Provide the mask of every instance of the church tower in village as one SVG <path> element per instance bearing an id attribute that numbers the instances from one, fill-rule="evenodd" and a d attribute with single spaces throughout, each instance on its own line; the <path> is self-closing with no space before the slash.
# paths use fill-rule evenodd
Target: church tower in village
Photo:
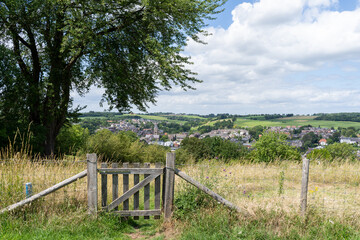
<path id="1" fill-rule="evenodd" d="M 157 123 L 154 123 L 154 128 L 153 133 L 154 135 L 158 135 L 158 128 Z"/>

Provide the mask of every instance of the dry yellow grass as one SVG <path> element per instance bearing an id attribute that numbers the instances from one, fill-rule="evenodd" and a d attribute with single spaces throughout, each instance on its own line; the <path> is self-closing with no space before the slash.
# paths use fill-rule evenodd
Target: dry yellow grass
<path id="1" fill-rule="evenodd" d="M 271 211 L 287 212 L 292 214 L 299 213 L 301 181 L 301 163 L 287 162 L 270 164 L 254 163 L 237 163 L 225 164 L 212 160 L 201 163 L 176 166 L 190 176 L 207 185 L 228 200 L 252 213 L 256 212 L 260 209 Z M 347 162 L 327 164 L 316 162 L 311 162 L 310 169 L 308 200 L 309 211 L 314 211 L 330 217 L 337 217 L 353 223 L 359 222 L 360 198 L 359 186 L 360 182 L 360 162 Z M 34 194 L 41 191 L 86 169 L 86 159 L 76 159 L 76 161 L 45 161 L 30 161 L 25 155 L 21 157 L 16 155 L 11 158 L 0 161 L 0 209 L 25 198 L 25 183 L 32 182 Z M 58 203 L 72 204 L 76 203 L 86 208 L 86 177 L 41 200 L 41 208 L 50 209 Z M 181 190 L 187 183 L 177 177 L 175 191 Z M 111 194 L 112 190 L 111 177 L 108 177 L 108 204 L 112 200 Z M 122 177 L 119 175 L 119 193 L 123 193 L 122 184 Z M 143 201 L 143 191 L 140 191 L 140 208 Z M 99 204 L 101 203 L 100 194 L 100 173 L 99 176 Z M 129 176 L 131 188 L 133 185 L 133 176 Z M 154 182 L 151 186 L 151 194 L 153 199 Z M 130 199 L 130 210 L 133 204 L 133 199 Z M 140 181 L 144 178 L 141 176 Z"/>
<path id="2" fill-rule="evenodd" d="M 0 209 L 24 199 L 25 199 L 25 184 L 31 181 L 34 194 L 46 189 L 86 169 L 86 161 L 67 161 L 45 160 L 30 160 L 24 157 L 18 158 L 16 156 L 10 159 L 4 159 L 0 161 Z M 83 178 L 45 197 L 41 204 L 42 206 L 50 207 L 57 203 L 86 201 L 86 178 Z"/>
<path id="3" fill-rule="evenodd" d="M 202 164 L 178 166 L 186 173 L 199 181 L 212 187 L 214 191 L 218 193 L 228 200 L 252 213 L 254 213 L 260 209 L 271 211 L 284 211 L 290 213 L 299 212 L 300 208 L 301 172 L 301 164 L 292 162 L 284 162 L 276 164 L 224 164 L 213 161 L 210 161 Z M 308 196 L 308 209 L 330 217 L 346 218 L 348 220 L 357 222 L 360 214 L 360 194 L 359 190 L 360 174 L 360 163 L 356 162 L 348 162 L 329 164 L 315 162 L 311 162 L 310 167 L 309 187 Z M 177 189 L 182 189 L 186 183 L 178 178 L 176 184 Z"/>

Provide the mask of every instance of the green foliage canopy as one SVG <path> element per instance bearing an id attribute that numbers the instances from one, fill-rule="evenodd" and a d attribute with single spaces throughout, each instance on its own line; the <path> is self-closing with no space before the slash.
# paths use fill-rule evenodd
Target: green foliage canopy
<path id="1" fill-rule="evenodd" d="M 199 34 L 207 34 L 202 30 L 206 19 L 211 19 L 213 14 L 219 13 L 218 7 L 223 4 L 224 0 L 142 0 L 138 1 L 128 0 L 121 1 L 111 0 L 98 1 L 66 0 L 36 0 L 30 1 L 16 0 L 0 1 L 0 45 L 11 53 L 9 62 L 16 62 L 16 69 L 0 69 L 0 83 L 10 86 L 6 73 L 20 73 L 16 75 L 10 74 L 11 82 L 21 87 L 23 102 L 28 114 L 24 117 L 35 126 L 41 126 L 44 130 L 44 146 L 46 155 L 54 151 L 55 139 L 61 128 L 80 108 L 73 108 L 70 92 L 76 91 L 83 96 L 92 85 L 106 88 L 101 102 L 107 102 L 111 108 L 115 107 L 120 111 L 128 111 L 134 105 L 144 111 L 148 102 L 154 103 L 156 95 L 162 89 L 168 90 L 175 84 L 186 90 L 193 88 L 189 84 L 199 81 L 186 66 L 191 64 L 189 57 L 180 54 L 189 37 L 197 42 L 201 42 Z M 18 91 L 14 89 L 0 87 L 1 97 L 5 96 L 4 91 Z"/>

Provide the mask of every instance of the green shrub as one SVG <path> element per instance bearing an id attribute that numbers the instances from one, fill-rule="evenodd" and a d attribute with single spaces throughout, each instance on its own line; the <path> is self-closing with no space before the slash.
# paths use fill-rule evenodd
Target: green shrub
<path id="1" fill-rule="evenodd" d="M 125 132 L 120 132 L 115 134 L 110 131 L 105 129 L 99 131 L 93 135 L 89 138 L 88 147 L 88 152 L 93 152 L 104 158 L 104 160 L 108 160 L 122 162 L 142 162 L 142 149 L 144 144 L 138 140 L 134 140 L 133 134 Z"/>
<path id="2" fill-rule="evenodd" d="M 170 152 L 170 148 L 157 145 L 148 145 L 144 143 L 139 140 L 135 133 L 131 132 L 123 132 L 113 133 L 107 129 L 99 130 L 96 134 L 90 136 L 88 143 L 88 152 L 92 152 L 96 153 L 100 156 L 106 161 L 125 162 L 148 162 L 152 163 L 159 162 L 165 162 L 166 152 Z"/>
<path id="3" fill-rule="evenodd" d="M 351 144 L 343 143 L 335 143 L 325 147 L 324 149 L 315 149 L 308 154 L 308 158 L 313 160 L 328 161 L 332 162 L 333 161 L 352 160 L 356 159 L 356 156 L 355 149 Z"/>
<path id="4" fill-rule="evenodd" d="M 171 148 L 158 145 L 144 145 L 143 148 L 142 162 L 146 162 L 153 163 L 160 162 L 165 163 L 166 159 L 166 153 L 171 151 L 170 150 L 170 149 Z"/>
<path id="5" fill-rule="evenodd" d="M 301 156 L 299 152 L 293 147 L 289 146 L 286 142 L 287 137 L 286 135 L 273 132 L 264 132 L 262 136 L 259 139 L 254 145 L 255 150 L 251 151 L 251 160 L 258 162 L 271 162 L 275 160 L 300 160 Z"/>
<path id="6" fill-rule="evenodd" d="M 176 207 L 174 212 L 174 216 L 179 219 L 187 219 L 192 217 L 195 212 L 202 208 L 213 208 L 216 204 L 215 200 L 210 196 L 199 189 L 189 184 L 185 184 L 182 189 L 178 190 L 174 202 Z M 210 189 L 214 188 L 217 179 L 214 178 L 204 177 L 202 173 L 200 177 L 200 182 L 204 183 L 204 185 Z"/>
<path id="7" fill-rule="evenodd" d="M 240 144 L 223 139 L 219 137 L 208 137 L 203 139 L 193 138 L 186 138 L 182 141 L 181 146 L 180 154 L 180 161 L 187 161 L 184 159 L 196 159 L 196 161 L 209 158 L 215 159 L 221 159 L 227 161 L 233 159 L 237 159 L 248 156 L 248 150 Z"/>
<path id="8" fill-rule="evenodd" d="M 69 126 L 66 126 L 61 129 L 59 134 L 56 139 L 56 149 L 58 154 L 69 154 L 73 155 L 77 153 L 77 152 L 81 150 L 85 150 L 87 141 L 89 137 L 89 130 L 83 128 L 79 125 L 73 125 Z"/>

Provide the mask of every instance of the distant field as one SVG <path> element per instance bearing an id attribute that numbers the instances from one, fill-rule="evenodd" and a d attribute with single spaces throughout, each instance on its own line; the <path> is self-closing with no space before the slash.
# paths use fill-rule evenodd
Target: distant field
<path id="1" fill-rule="evenodd" d="M 161 116 L 150 115 L 134 114 L 125 114 L 122 116 L 136 116 L 140 117 L 144 119 L 155 120 L 162 121 L 166 121 L 169 120 L 165 117 Z"/>
<path id="2" fill-rule="evenodd" d="M 282 118 L 280 119 L 289 120 L 310 120 L 315 118 L 318 116 L 307 116 L 303 115 L 305 116 L 298 116 L 288 117 Z"/>
<path id="3" fill-rule="evenodd" d="M 271 120 L 267 120 L 262 121 L 258 120 L 251 120 L 242 118 L 238 118 L 235 123 L 236 128 L 237 127 L 253 127 L 258 125 L 270 127 L 271 126 L 279 126 L 283 127 L 290 126 L 298 126 L 311 125 L 315 127 L 319 126 L 325 128 L 329 128 L 333 127 L 335 128 L 342 127 L 346 128 L 347 127 L 353 127 L 360 128 L 360 122 L 338 121 L 312 120 L 316 117 L 314 116 L 295 116 L 297 117 L 282 118 Z"/>
<path id="4" fill-rule="evenodd" d="M 167 116 L 175 116 L 188 118 L 193 119 L 198 119 L 204 120 L 208 119 L 203 117 L 192 115 L 164 115 Z"/>
<path id="5" fill-rule="evenodd" d="M 235 127 L 253 127 L 259 125 L 268 127 L 273 126 L 278 126 L 282 127 L 291 126 L 298 126 L 311 125 L 315 127 L 331 128 L 332 127 L 336 128 L 341 127 L 347 128 L 348 127 L 353 127 L 360 128 L 360 122 L 340 121 L 314 120 L 315 116 L 295 116 L 291 117 L 281 118 L 269 120 L 252 120 L 248 117 L 244 117 L 238 118 L 235 122 Z M 190 119 L 197 119 L 206 120 L 206 118 L 198 116 L 190 115 L 164 115 L 160 116 L 156 115 L 130 114 L 125 114 L 123 115 L 116 115 L 116 117 L 125 116 L 137 116 L 145 119 L 161 121 L 166 121 L 179 124 L 184 124 L 188 121 L 175 120 L 169 119 L 166 117 L 175 116 L 179 116 Z M 216 122 L 226 120 L 231 120 L 231 118 L 227 119 L 211 121 L 211 120 L 203 125 L 208 125 L 213 126 Z M 104 116 L 99 117 L 81 117 L 81 119 L 108 119 Z M 197 127 L 191 129 L 196 131 Z"/>
<path id="6" fill-rule="evenodd" d="M 83 119 L 108 119 L 108 118 L 104 116 L 92 117 L 87 117 L 89 116 L 83 117 L 81 116 L 78 118 Z"/>
<path id="7" fill-rule="evenodd" d="M 160 121 L 166 121 L 175 123 L 182 124 L 186 123 L 186 121 L 175 120 L 169 119 L 165 116 L 167 115 L 161 116 L 150 115 L 134 114 L 125 114 L 122 116 L 137 116 L 142 118 L 145 119 Z M 182 116 L 184 116 L 183 114 Z"/>

